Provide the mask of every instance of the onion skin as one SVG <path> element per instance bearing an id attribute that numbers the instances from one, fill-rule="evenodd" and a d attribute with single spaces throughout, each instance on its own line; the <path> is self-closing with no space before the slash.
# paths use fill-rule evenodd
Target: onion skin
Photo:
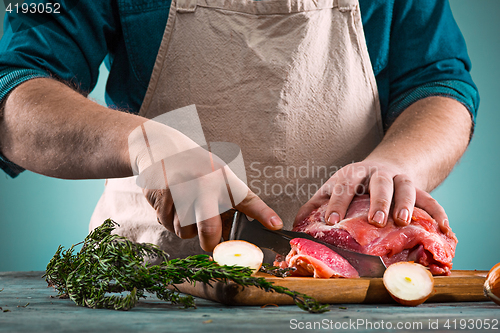
<path id="1" fill-rule="evenodd" d="M 486 278 L 484 285 L 484 294 L 494 302 L 498 305 L 500 305 L 500 263 L 497 263 L 489 272 Z"/>
<path id="2" fill-rule="evenodd" d="M 403 299 L 391 293 L 386 282 L 386 275 L 384 274 L 383 282 L 386 289 L 393 299 L 397 302 L 403 305 L 408 306 L 417 306 L 425 302 L 434 292 L 434 280 L 433 276 L 429 270 L 424 268 L 422 265 L 411 262 L 399 262 L 388 266 L 390 267 L 396 265 L 406 265 L 408 264 L 421 266 L 425 271 L 427 273 L 432 284 L 432 290 L 429 294 L 422 297 L 418 299 L 411 300 Z"/>
<path id="3" fill-rule="evenodd" d="M 432 293 L 420 299 L 416 300 L 406 300 L 399 298 L 394 295 L 390 293 L 389 293 L 394 300 L 399 303 L 405 306 L 409 306 L 414 307 L 419 305 L 423 303 L 429 298 Z"/>

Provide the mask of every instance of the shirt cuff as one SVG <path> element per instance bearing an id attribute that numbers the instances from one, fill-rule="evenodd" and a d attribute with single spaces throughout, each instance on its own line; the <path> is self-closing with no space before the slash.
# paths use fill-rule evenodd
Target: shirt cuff
<path id="1" fill-rule="evenodd" d="M 466 107 L 470 113 L 473 121 L 473 129 L 475 124 L 479 102 L 479 95 L 475 87 L 465 82 L 457 80 L 445 80 L 441 81 L 437 81 L 425 84 L 409 90 L 399 96 L 390 103 L 384 127 L 387 129 L 402 112 L 412 104 L 421 99 L 433 96 L 443 96 L 455 99 Z"/>
<path id="2" fill-rule="evenodd" d="M 41 70 L 25 69 L 14 69 L 11 68 L 0 71 L 0 105 L 3 105 L 4 100 L 13 89 L 22 83 L 35 78 L 44 77 L 50 77 L 50 74 L 46 72 Z M 25 170 L 25 169 L 10 161 L 0 152 L 0 168 L 8 175 L 13 178 L 17 176 Z"/>
<path id="3" fill-rule="evenodd" d="M 25 169 L 10 161 L 0 152 L 0 168 L 8 175 L 13 178 L 17 177 L 21 172 L 25 171 Z"/>

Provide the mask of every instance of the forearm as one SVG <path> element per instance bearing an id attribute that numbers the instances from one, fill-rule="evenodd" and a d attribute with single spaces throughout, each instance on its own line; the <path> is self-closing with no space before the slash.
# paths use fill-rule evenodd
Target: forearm
<path id="1" fill-rule="evenodd" d="M 108 109 L 86 98 L 65 85 L 52 79 L 41 78 L 28 81 L 20 85 L 10 94 L 5 103 L 3 115 L 0 119 L 0 144 L 3 154 L 13 162 L 31 171 L 53 177 L 70 179 L 93 178 L 107 178 L 131 176 L 132 172 L 128 152 L 128 134 L 147 119 L 134 115 Z"/>
<path id="2" fill-rule="evenodd" d="M 460 103 L 450 98 L 442 97 L 429 97 L 414 103 L 399 116 L 388 130 L 382 141 L 366 160 L 384 163 L 390 162 L 410 177 L 416 187 L 428 192 L 438 186 L 448 175 L 467 147 L 471 129 L 471 118 L 467 109 Z"/>
<path id="3" fill-rule="evenodd" d="M 416 102 L 406 109 L 396 120 L 389 129 L 381 142 L 367 158 L 360 162 L 347 165 L 332 176 L 322 187 L 301 209 L 297 215 L 295 223 L 302 221 L 308 214 L 328 201 L 328 205 L 325 214 L 327 223 L 332 225 L 343 219 L 354 196 L 361 190 L 370 194 L 370 208 L 368 214 L 369 223 L 381 227 L 385 226 L 391 211 L 393 220 L 397 225 L 404 226 L 410 224 L 413 210 L 415 206 L 425 209 L 437 222 L 441 231 L 452 237 L 445 211 L 428 193 L 443 181 L 464 152 L 468 144 L 471 127 L 471 118 L 467 109 L 460 103 L 451 98 L 441 97 L 429 97 Z"/>

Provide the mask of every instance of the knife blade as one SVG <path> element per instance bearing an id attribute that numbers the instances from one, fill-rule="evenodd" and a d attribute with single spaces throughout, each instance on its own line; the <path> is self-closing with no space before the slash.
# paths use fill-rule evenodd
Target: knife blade
<path id="1" fill-rule="evenodd" d="M 250 221 L 244 213 L 236 212 L 234 216 L 229 239 L 234 240 L 244 240 L 254 244 L 263 249 L 268 249 L 285 257 L 291 250 L 290 241 L 295 238 L 304 238 L 326 246 L 334 251 L 344 258 L 357 270 L 360 277 L 382 277 L 385 271 L 386 267 L 381 257 L 359 253 L 340 248 L 317 239 L 305 233 L 282 230 L 269 230 L 256 220 Z"/>

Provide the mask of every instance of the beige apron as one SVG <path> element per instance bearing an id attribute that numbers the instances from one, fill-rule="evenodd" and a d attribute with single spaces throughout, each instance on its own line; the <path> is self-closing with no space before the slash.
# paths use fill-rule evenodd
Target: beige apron
<path id="1" fill-rule="evenodd" d="M 336 170 L 349 163 L 361 160 L 369 154 L 380 141 L 383 135 L 377 88 L 367 49 L 357 0 L 265 0 L 259 1 L 237 0 L 173 0 L 167 24 L 140 115 L 149 118 L 192 104 L 196 105 L 207 142 L 219 141 L 236 143 L 241 149 L 245 163 L 248 186 L 282 217 L 286 228 L 290 228 L 298 210 Z M 119 233 L 137 242 L 151 242 L 159 245 L 174 257 L 201 251 L 196 240 L 180 240 L 157 223 L 155 212 L 149 205 L 132 178 L 109 180 L 92 218 L 91 229 L 110 216 L 120 224 Z"/>

